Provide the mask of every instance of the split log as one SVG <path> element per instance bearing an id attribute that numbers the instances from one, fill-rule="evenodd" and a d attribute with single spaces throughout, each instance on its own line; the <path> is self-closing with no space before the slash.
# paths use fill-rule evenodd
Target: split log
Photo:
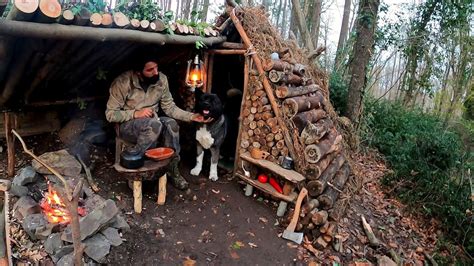
<path id="1" fill-rule="evenodd" d="M 245 149 L 249 147 L 250 145 L 249 141 L 246 139 L 245 139 L 241 141 L 241 145 L 240 146 Z"/>
<path id="2" fill-rule="evenodd" d="M 278 134 L 274 134 L 274 139 L 277 141 L 283 140 L 283 134 L 281 133 L 276 133 Z"/>
<path id="3" fill-rule="evenodd" d="M 247 118 L 250 122 L 248 124 L 252 121 L 255 121 L 255 115 L 251 113 L 250 113 Z"/>
<path id="4" fill-rule="evenodd" d="M 13 4 L 12 9 L 8 15 L 7 18 L 8 19 L 23 20 L 27 20 L 33 16 L 34 12 L 38 9 L 39 5 L 39 0 L 13 0 Z"/>
<path id="5" fill-rule="evenodd" d="M 268 76 L 271 82 L 278 84 L 284 83 L 286 84 L 290 84 L 296 86 L 300 86 L 305 84 L 304 79 L 300 76 L 289 73 L 280 72 L 280 71 L 271 70 L 268 74 Z"/>
<path id="6" fill-rule="evenodd" d="M 321 109 L 314 109 L 312 110 L 296 114 L 292 119 L 292 120 L 295 124 L 298 130 L 298 132 L 302 132 L 305 127 L 310 123 L 314 123 L 321 119 L 326 117 L 327 115 L 325 111 Z"/>
<path id="7" fill-rule="evenodd" d="M 263 120 L 259 120 L 258 122 L 257 120 L 257 126 L 258 128 L 262 128 L 266 125 L 264 121 Z"/>
<path id="8" fill-rule="evenodd" d="M 276 148 L 279 150 L 283 149 L 284 146 L 285 148 L 285 144 L 284 140 L 281 140 L 276 143 Z"/>
<path id="9" fill-rule="evenodd" d="M 267 142 L 270 142 L 274 140 L 274 134 L 272 133 L 270 133 L 266 135 L 266 138 Z"/>
<path id="10" fill-rule="evenodd" d="M 307 202 L 303 205 L 301 210 L 301 214 L 303 217 L 305 216 L 313 210 L 318 207 L 319 207 L 319 201 L 316 199 L 311 199 L 311 200 Z"/>
<path id="11" fill-rule="evenodd" d="M 300 138 L 302 143 L 306 145 L 310 145 L 316 143 L 328 133 L 333 126 L 332 120 L 327 118 L 326 119 L 322 119 L 318 121 L 315 123 L 308 123 L 308 124 L 303 130 L 300 134 Z"/>
<path id="12" fill-rule="evenodd" d="M 313 214 L 312 219 L 311 217 L 312 222 L 316 225 L 322 225 L 326 223 L 328 218 L 328 213 L 324 209 Z"/>
<path id="13" fill-rule="evenodd" d="M 111 14 L 109 13 L 106 13 L 102 14 L 102 20 L 101 25 L 104 27 L 111 27 L 113 24 L 114 20 Z"/>
<path id="14" fill-rule="evenodd" d="M 320 201 L 321 208 L 326 209 L 326 210 L 332 208 L 342 190 L 343 190 L 345 184 L 348 179 L 350 172 L 350 167 L 348 163 L 345 163 L 339 170 L 336 174 L 331 182 L 328 181 L 328 186 L 326 190 L 323 194 L 318 197 L 319 203 Z"/>
<path id="15" fill-rule="evenodd" d="M 315 248 L 321 250 L 325 249 L 328 245 L 329 243 L 325 241 L 323 237 L 321 236 L 320 236 L 312 243 Z"/>
<path id="16" fill-rule="evenodd" d="M 73 24 L 74 22 L 75 17 L 73 12 L 70 10 L 64 10 L 59 20 L 59 23 L 67 25 Z"/>
<path id="17" fill-rule="evenodd" d="M 131 19 L 130 22 L 130 27 L 133 29 L 139 29 L 140 27 L 140 20 L 136 19 Z"/>
<path id="18" fill-rule="evenodd" d="M 61 15 L 61 11 L 62 9 L 60 3 L 56 0 L 40 0 L 39 4 L 39 8 L 41 12 L 45 17 L 50 19 L 50 22 L 52 22 L 56 19 Z"/>
<path id="19" fill-rule="evenodd" d="M 282 86 L 278 86 L 275 91 L 276 96 L 281 99 L 290 97 L 294 97 L 304 95 L 310 93 L 316 92 L 317 90 L 321 90 L 319 86 L 315 84 L 311 84 L 309 85 L 296 87 Z"/>
<path id="20" fill-rule="evenodd" d="M 155 26 L 155 31 L 160 32 L 164 31 L 166 28 L 166 26 L 164 22 L 160 19 L 157 19 L 153 21 L 153 22 Z"/>
<path id="21" fill-rule="evenodd" d="M 315 96 L 311 97 L 301 96 L 291 98 L 287 98 L 287 99 L 283 101 L 282 110 L 283 114 L 287 117 L 292 117 L 298 113 L 307 111 L 313 109 L 317 108 L 322 109 L 324 106 L 325 99 L 321 92 L 317 92 Z"/>
<path id="22" fill-rule="evenodd" d="M 316 208 L 314 208 L 311 210 L 303 216 L 300 222 L 304 225 L 306 226 L 306 228 L 310 229 L 308 225 L 311 224 L 312 224 L 314 228 L 314 225 L 311 220 L 313 215 L 319 210 Z"/>
<path id="23" fill-rule="evenodd" d="M 264 112 L 262 115 L 262 119 L 265 120 L 267 120 L 273 117 L 273 114 L 270 112 Z"/>
<path id="24" fill-rule="evenodd" d="M 379 246 L 380 244 L 380 242 L 375 235 L 371 227 L 367 222 L 364 216 L 361 216 L 362 225 L 365 232 L 368 238 L 370 246 L 374 247 L 375 248 Z"/>
<path id="25" fill-rule="evenodd" d="M 339 154 L 324 171 L 321 175 L 318 180 L 315 180 L 308 182 L 308 186 L 309 186 L 311 182 L 311 188 L 312 194 L 309 194 L 314 197 L 321 195 L 324 191 L 327 186 L 327 181 L 331 179 L 341 167 L 345 161 L 345 157 L 341 154 Z"/>
<path id="26" fill-rule="evenodd" d="M 121 28 L 127 27 L 130 23 L 130 21 L 128 17 L 124 14 L 121 12 L 114 12 L 113 17 L 113 22 L 116 27 Z"/>
<path id="27" fill-rule="evenodd" d="M 148 31 L 149 29 L 150 21 L 148 20 L 141 20 L 140 23 L 140 30 L 144 31 Z"/>
<path id="28" fill-rule="evenodd" d="M 327 155 L 320 160 L 316 165 L 312 164 L 306 169 L 304 171 L 306 177 L 310 180 L 314 180 L 318 178 L 321 174 L 329 165 L 334 159 L 337 155 L 338 153 L 339 152 L 335 151 L 334 152 Z"/>
<path id="29" fill-rule="evenodd" d="M 98 13 L 92 13 L 89 19 L 90 21 L 90 25 L 95 26 L 100 26 L 102 22 L 102 15 Z"/>
<path id="30" fill-rule="evenodd" d="M 269 71 L 273 70 L 286 72 L 288 73 L 292 73 L 301 76 L 305 75 L 306 71 L 306 67 L 304 65 L 300 64 L 291 64 L 287 62 L 280 60 L 268 60 L 264 66 L 264 71 Z"/>
<path id="31" fill-rule="evenodd" d="M 312 163 L 317 163 L 321 158 L 337 149 L 339 145 L 342 140 L 342 136 L 338 135 L 337 131 L 333 128 L 330 133 L 317 144 L 312 144 L 307 146 L 304 150 L 304 155 L 307 162 Z"/>

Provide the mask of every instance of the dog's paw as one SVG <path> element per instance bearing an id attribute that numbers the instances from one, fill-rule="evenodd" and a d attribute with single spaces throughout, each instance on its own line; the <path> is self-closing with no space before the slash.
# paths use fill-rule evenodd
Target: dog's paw
<path id="1" fill-rule="evenodd" d="M 213 181 L 217 181 L 218 179 L 218 178 L 217 174 L 213 175 L 212 173 L 209 177 L 209 179 Z"/>
<path id="2" fill-rule="evenodd" d="M 195 167 L 190 171 L 190 174 L 194 176 L 198 176 L 200 174 L 201 170 L 201 168 Z"/>

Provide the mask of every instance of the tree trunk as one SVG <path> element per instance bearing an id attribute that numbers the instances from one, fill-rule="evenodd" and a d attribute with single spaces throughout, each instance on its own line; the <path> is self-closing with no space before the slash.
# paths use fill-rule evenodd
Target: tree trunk
<path id="1" fill-rule="evenodd" d="M 287 31 L 287 21 L 288 11 L 287 13 L 288 0 L 285 0 L 283 8 L 283 17 L 281 27 L 281 35 L 282 35 L 284 39 Z"/>
<path id="2" fill-rule="evenodd" d="M 193 0 L 186 0 L 186 2 L 184 4 L 184 8 L 182 16 L 183 21 L 184 20 L 189 20 L 190 11 L 191 7 L 191 1 Z"/>
<path id="3" fill-rule="evenodd" d="M 318 46 L 319 37 L 320 23 L 322 7 L 322 0 L 315 0 L 315 6 L 312 15 L 312 19 L 311 26 L 312 24 L 311 31 L 311 36 L 313 36 L 313 40 L 314 46 L 316 49 Z"/>
<path id="4" fill-rule="evenodd" d="M 340 33 L 336 52 L 335 67 L 335 69 L 338 69 L 337 65 L 339 65 L 341 60 L 341 56 L 345 42 L 347 38 L 349 25 L 349 20 L 351 4 L 351 0 L 345 0 L 343 16 Z"/>
<path id="5" fill-rule="evenodd" d="M 204 0 L 202 12 L 202 21 L 205 22 L 206 22 L 208 14 L 209 5 L 209 3 L 210 5 L 209 0 Z"/>
<path id="6" fill-rule="evenodd" d="M 299 29 L 305 44 L 305 47 L 311 52 L 315 49 L 309 32 L 304 19 L 304 16 L 299 0 L 292 0 L 293 5 L 295 8 L 295 14 Z"/>
<path id="7" fill-rule="evenodd" d="M 360 117 L 362 113 L 362 102 L 364 93 L 364 89 L 366 85 L 366 75 L 368 68 L 368 64 L 372 54 L 374 42 L 374 35 L 377 22 L 377 14 L 380 0 L 362 0 L 360 1 L 358 18 L 356 24 L 356 37 L 352 54 L 352 58 L 349 63 L 349 74 L 351 78 L 349 83 L 349 87 L 346 116 L 354 123 L 356 129 L 358 128 Z"/>

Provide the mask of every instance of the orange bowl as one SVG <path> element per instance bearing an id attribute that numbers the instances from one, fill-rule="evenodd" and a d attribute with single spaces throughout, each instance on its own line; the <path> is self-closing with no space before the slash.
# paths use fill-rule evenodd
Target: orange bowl
<path id="1" fill-rule="evenodd" d="M 170 158 L 174 154 L 174 150 L 171 148 L 164 147 L 160 147 L 158 148 L 150 149 L 145 152 L 145 155 L 149 158 L 156 161 L 163 160 Z"/>

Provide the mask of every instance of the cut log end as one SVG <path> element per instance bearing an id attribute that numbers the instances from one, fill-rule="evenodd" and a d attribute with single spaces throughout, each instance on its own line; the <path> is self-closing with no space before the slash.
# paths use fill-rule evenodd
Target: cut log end
<path id="1" fill-rule="evenodd" d="M 58 18 L 61 14 L 62 9 L 61 6 L 57 0 L 41 0 L 39 4 L 39 8 L 42 14 L 43 13 L 46 17 L 53 18 Z"/>
<path id="2" fill-rule="evenodd" d="M 39 6 L 39 0 L 14 0 L 13 3 L 16 8 L 20 11 L 27 14 L 31 14 L 37 10 Z"/>

